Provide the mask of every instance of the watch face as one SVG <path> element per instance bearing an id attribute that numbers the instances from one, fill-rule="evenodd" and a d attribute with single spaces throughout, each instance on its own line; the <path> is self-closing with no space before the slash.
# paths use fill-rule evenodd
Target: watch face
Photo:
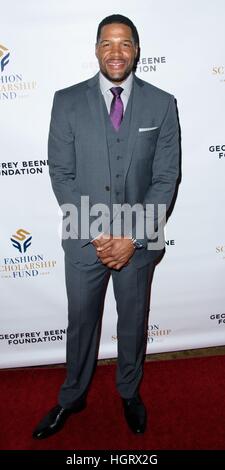
<path id="1" fill-rule="evenodd" d="M 135 244 L 135 246 L 138 248 L 142 248 L 143 245 L 138 241 L 136 239 Z"/>

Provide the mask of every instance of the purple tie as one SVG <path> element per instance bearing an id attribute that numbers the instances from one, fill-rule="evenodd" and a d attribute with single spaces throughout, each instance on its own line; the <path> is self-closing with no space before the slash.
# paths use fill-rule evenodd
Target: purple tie
<path id="1" fill-rule="evenodd" d="M 113 93 L 113 97 L 110 110 L 110 117 L 115 130 L 119 130 L 119 128 L 123 118 L 123 103 L 120 96 L 124 88 L 120 87 L 113 87 L 109 90 Z"/>

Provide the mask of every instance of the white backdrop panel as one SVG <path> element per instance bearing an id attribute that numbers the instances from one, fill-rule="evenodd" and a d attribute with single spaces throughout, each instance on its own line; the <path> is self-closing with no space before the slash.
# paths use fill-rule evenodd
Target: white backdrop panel
<path id="1" fill-rule="evenodd" d="M 65 339 L 67 319 L 67 302 L 65 288 L 63 258 L 59 235 L 60 213 L 50 185 L 47 164 L 47 140 L 52 100 L 55 90 L 77 83 L 94 75 L 98 69 L 94 51 L 97 26 L 103 17 L 118 12 L 130 17 L 137 26 L 141 41 L 141 56 L 137 71 L 139 77 L 175 95 L 178 105 L 182 136 L 182 179 L 175 208 L 166 228 L 167 253 L 155 271 L 152 288 L 148 343 L 148 353 L 161 352 L 225 344 L 224 281 L 225 258 L 224 183 L 225 148 L 224 125 L 225 93 L 225 35 L 224 31 L 225 5 L 224 0 L 203 0 L 184 2 L 177 0 L 140 1 L 130 0 L 113 2 L 113 9 L 101 1 L 79 3 L 72 0 L 12 1 L 6 6 L 1 0 L 0 39 L 0 59 L 1 63 L 0 82 L 1 150 L 0 173 L 1 220 L 0 285 L 1 289 L 0 336 L 0 368 L 56 363 L 65 361 Z M 116 324 L 117 318 L 112 286 L 110 281 L 106 298 L 99 358 L 108 358 L 117 356 Z M 24 252 L 24 246 L 30 238 L 30 245 Z M 16 241 L 20 243 L 21 253 L 15 245 Z M 9 63 L 5 60 L 9 52 Z"/>

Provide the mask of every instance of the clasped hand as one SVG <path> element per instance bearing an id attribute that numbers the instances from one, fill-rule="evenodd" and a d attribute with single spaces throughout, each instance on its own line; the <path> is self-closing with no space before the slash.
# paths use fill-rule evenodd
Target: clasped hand
<path id="1" fill-rule="evenodd" d="M 118 270 L 127 264 L 128 264 L 130 259 L 134 255 L 135 248 L 131 239 L 127 237 L 118 237 L 110 235 L 106 235 L 102 234 L 100 237 L 92 241 L 92 243 L 95 247 L 97 256 L 99 257 L 103 264 L 111 268 Z"/>

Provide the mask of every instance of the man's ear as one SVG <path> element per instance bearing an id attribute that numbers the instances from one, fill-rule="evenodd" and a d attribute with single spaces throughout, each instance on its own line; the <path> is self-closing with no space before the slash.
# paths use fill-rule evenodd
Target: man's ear
<path id="1" fill-rule="evenodd" d="M 95 47 L 95 55 L 98 59 L 98 45 L 96 42 Z"/>
<path id="2" fill-rule="evenodd" d="M 135 63 L 137 66 L 137 64 L 140 59 L 140 47 L 138 44 L 135 49 L 136 49 L 135 52 Z"/>

